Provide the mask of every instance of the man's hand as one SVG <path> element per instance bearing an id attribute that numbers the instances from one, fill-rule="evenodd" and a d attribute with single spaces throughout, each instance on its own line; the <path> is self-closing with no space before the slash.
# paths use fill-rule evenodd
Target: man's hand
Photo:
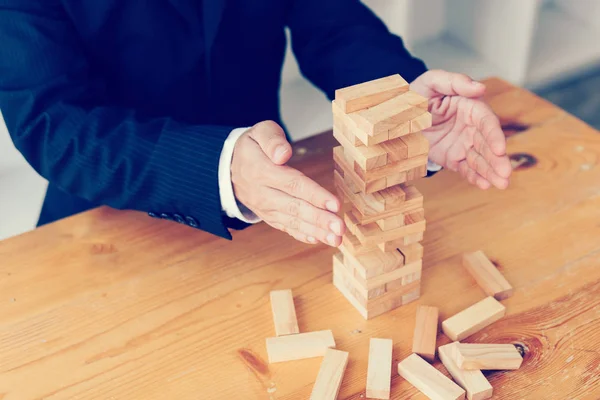
<path id="1" fill-rule="evenodd" d="M 241 136 L 235 145 L 231 167 L 231 176 L 236 199 L 271 226 L 287 233 L 299 241 L 313 244 L 319 241 L 335 247 L 339 246 L 345 227 L 343 221 L 334 213 L 340 210 L 339 200 L 332 194 L 297 170 L 284 165 L 292 157 L 292 150 L 281 127 L 273 121 L 264 121 L 255 125 Z"/>
<path id="2" fill-rule="evenodd" d="M 512 169 L 506 153 L 506 140 L 497 117 L 488 105 L 479 98 L 485 93 L 485 86 L 464 75 L 438 70 L 430 70 L 411 83 L 411 89 L 429 99 L 429 106 L 433 121 L 432 127 L 422 132 L 430 142 L 430 160 L 460 174 L 470 182 L 482 189 L 487 189 L 492 185 L 503 190 L 507 187 Z"/>

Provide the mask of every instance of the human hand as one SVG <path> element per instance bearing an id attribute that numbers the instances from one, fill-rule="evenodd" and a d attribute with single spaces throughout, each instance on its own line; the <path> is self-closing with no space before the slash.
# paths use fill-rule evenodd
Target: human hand
<path id="1" fill-rule="evenodd" d="M 498 118 L 491 109 L 481 98 L 485 91 L 485 85 L 466 76 L 441 70 L 432 70 L 423 74 L 410 84 L 411 89 L 429 99 L 429 108 L 432 115 L 432 127 L 422 132 L 430 143 L 429 159 L 434 162 L 460 174 L 470 182 L 482 189 L 487 189 L 492 185 L 503 190 L 508 186 L 512 168 L 506 153 L 506 140 Z"/>
<path id="2" fill-rule="evenodd" d="M 318 241 L 335 247 L 340 246 L 345 227 L 341 218 L 334 213 L 340 210 L 340 202 L 334 195 L 297 170 L 285 165 L 292 156 L 292 150 L 281 127 L 273 121 L 264 121 L 255 125 L 243 134 L 236 143 L 231 164 L 231 178 L 236 199 L 271 226 L 287 233 L 299 241 L 314 244 Z"/>

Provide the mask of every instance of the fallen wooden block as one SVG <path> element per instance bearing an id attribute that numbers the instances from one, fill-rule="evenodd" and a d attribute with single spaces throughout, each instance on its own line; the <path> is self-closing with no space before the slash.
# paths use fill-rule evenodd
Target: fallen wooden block
<path id="1" fill-rule="evenodd" d="M 276 336 L 290 335 L 299 333 L 299 329 L 296 315 L 292 293 L 290 289 L 285 290 L 270 291 L 270 299 L 274 323 Z"/>
<path id="2" fill-rule="evenodd" d="M 465 370 L 514 370 L 519 369 L 522 363 L 523 359 L 520 353 L 513 344 L 493 344 L 471 343 L 458 343 L 456 346 L 456 362 L 459 367 Z"/>
<path id="3" fill-rule="evenodd" d="M 485 255 L 482 251 L 463 254 L 463 264 L 465 268 L 473 277 L 477 283 L 484 291 L 488 296 L 492 296 L 499 300 L 503 300 L 513 295 L 513 288 L 510 284 L 489 259 Z"/>
<path id="4" fill-rule="evenodd" d="M 459 385 L 466 391 L 468 400 L 482 400 L 491 398 L 493 393 L 493 388 L 480 370 L 467 371 L 459 368 L 455 361 L 456 344 L 459 342 L 455 342 L 438 347 L 438 355 L 443 364 L 454 380 Z"/>
<path id="5" fill-rule="evenodd" d="M 393 341 L 390 339 L 371 338 L 370 341 L 367 377 L 366 390 L 366 395 L 368 398 L 381 399 L 389 399 L 390 395 Z"/>
<path id="6" fill-rule="evenodd" d="M 412 354 L 398 364 L 398 373 L 405 379 L 428 397 L 432 399 L 447 400 L 456 400 L 465 398 L 465 391 L 428 363 L 416 354 Z"/>
<path id="7" fill-rule="evenodd" d="M 269 363 L 274 363 L 324 356 L 328 348 L 335 348 L 335 341 L 331 330 L 325 330 L 321 331 L 311 332 L 285 336 L 266 338 L 266 346 Z"/>
<path id="8" fill-rule="evenodd" d="M 460 341 L 486 327 L 500 319 L 506 314 L 506 308 L 493 297 L 490 296 L 473 305 L 442 322 L 442 330 L 448 337 L 454 341 Z"/>
<path id="9" fill-rule="evenodd" d="M 386 77 L 335 90 L 335 100 L 339 105 L 341 110 L 345 113 L 352 113 L 364 109 L 372 107 L 399 95 L 409 90 L 409 85 L 399 74 Z"/>
<path id="10" fill-rule="evenodd" d="M 428 105 L 428 99 L 412 91 L 408 91 L 390 99 L 373 106 L 367 109 L 361 110 L 355 113 L 357 126 L 371 136 L 383 133 L 409 123 L 423 114 L 427 113 Z"/>
<path id="11" fill-rule="evenodd" d="M 437 307 L 425 306 L 421 305 L 417 307 L 415 328 L 413 338 L 412 352 L 420 356 L 430 362 L 433 362 L 435 357 L 436 343 L 438 328 L 438 318 L 439 312 Z"/>
<path id="12" fill-rule="evenodd" d="M 321 364 L 310 398 L 310 400 L 335 400 L 337 398 L 342 381 L 348 361 L 349 353 L 328 348 Z"/>

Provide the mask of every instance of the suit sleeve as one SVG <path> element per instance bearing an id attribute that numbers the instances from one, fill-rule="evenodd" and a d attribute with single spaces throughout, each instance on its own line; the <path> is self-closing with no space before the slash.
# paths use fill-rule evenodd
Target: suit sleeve
<path id="1" fill-rule="evenodd" d="M 191 125 L 168 118 L 143 118 L 136 115 L 135 110 L 113 107 L 107 99 L 104 82 L 92 72 L 78 43 L 77 36 L 61 8 L 41 1 L 5 0 L 0 5 L 0 108 L 15 145 L 38 173 L 65 191 L 95 203 L 105 204 L 116 208 L 181 214 L 191 225 L 222 237 L 231 238 L 222 216 L 218 184 L 218 162 L 223 145 L 232 127 Z"/>
<path id="2" fill-rule="evenodd" d="M 290 28 L 292 37 L 292 47 L 302 72 L 308 79 L 325 92 L 329 98 L 333 100 L 335 90 L 347 86 L 399 73 L 405 79 L 410 82 L 426 71 L 426 66 L 422 61 L 411 56 L 404 46 L 401 38 L 390 33 L 382 21 L 358 0 L 291 0 L 287 23 Z"/>

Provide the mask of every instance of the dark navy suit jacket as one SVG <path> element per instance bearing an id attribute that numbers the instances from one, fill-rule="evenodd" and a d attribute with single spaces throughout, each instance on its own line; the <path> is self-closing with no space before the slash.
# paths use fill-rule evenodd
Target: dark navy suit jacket
<path id="1" fill-rule="evenodd" d="M 409 55 L 400 38 L 390 34 L 380 20 L 356 0 L 0 0 L 0 107 L 15 145 L 37 172 L 51 182 L 40 219 L 41 224 L 103 204 L 122 209 L 134 209 L 168 217 L 226 238 L 235 223 L 222 215 L 216 168 L 224 141 L 232 129 L 269 119 L 279 121 L 278 91 L 286 43 L 284 27 L 291 29 L 293 50 L 304 75 L 332 99 L 337 88 L 397 73 L 410 81 L 425 71 L 425 64 Z"/>

